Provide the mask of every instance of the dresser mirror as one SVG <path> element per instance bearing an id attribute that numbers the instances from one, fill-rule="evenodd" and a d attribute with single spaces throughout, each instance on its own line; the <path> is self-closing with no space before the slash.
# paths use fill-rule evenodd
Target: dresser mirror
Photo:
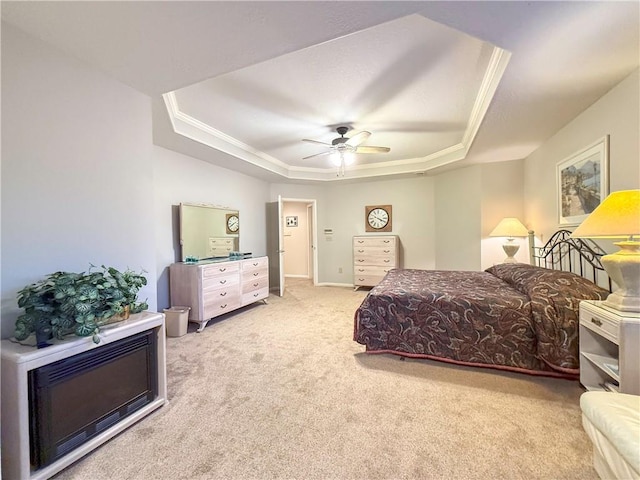
<path id="1" fill-rule="evenodd" d="M 194 258 L 200 260 L 204 259 L 229 256 L 230 252 L 239 250 L 239 211 L 213 205 L 180 203 L 180 240 L 182 261 Z"/>

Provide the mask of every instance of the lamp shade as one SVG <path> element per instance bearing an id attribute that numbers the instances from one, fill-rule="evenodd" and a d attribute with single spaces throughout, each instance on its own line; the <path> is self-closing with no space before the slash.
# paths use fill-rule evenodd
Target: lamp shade
<path id="1" fill-rule="evenodd" d="M 489 236 L 494 237 L 528 237 L 528 229 L 516 218 L 512 217 L 508 217 L 502 219 L 498 225 L 493 229 Z"/>
<path id="2" fill-rule="evenodd" d="M 625 238 L 640 234 L 640 190 L 626 190 L 611 193 L 576 229 L 573 233 L 571 237 L 582 238 Z"/>

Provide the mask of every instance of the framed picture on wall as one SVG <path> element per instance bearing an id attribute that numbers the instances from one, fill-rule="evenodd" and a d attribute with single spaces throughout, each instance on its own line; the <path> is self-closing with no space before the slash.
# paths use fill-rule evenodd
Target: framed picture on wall
<path id="1" fill-rule="evenodd" d="M 609 167 L 609 139 L 608 135 L 593 144 L 583 149 L 558 163 L 556 167 L 558 223 L 565 226 L 580 224 L 601 202 L 608 195 L 609 185 L 608 173 Z"/>
<path id="2" fill-rule="evenodd" d="M 298 225 L 298 217 L 296 216 L 286 216 L 285 219 L 285 223 L 286 227 L 297 227 Z"/>

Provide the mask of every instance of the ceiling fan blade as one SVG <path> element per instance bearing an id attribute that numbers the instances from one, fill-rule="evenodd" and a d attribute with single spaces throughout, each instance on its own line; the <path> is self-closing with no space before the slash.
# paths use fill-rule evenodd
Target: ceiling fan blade
<path id="1" fill-rule="evenodd" d="M 312 143 L 320 144 L 326 146 L 332 146 L 331 144 L 314 140 L 308 139 L 302 139 L 302 141 Z"/>
<path id="2" fill-rule="evenodd" d="M 303 156 L 303 160 L 305 160 L 311 158 L 325 155 L 329 155 L 335 152 L 331 151 L 326 151 L 328 152 L 324 152 L 308 156 L 304 157 Z"/>
<path id="3" fill-rule="evenodd" d="M 390 151 L 389 147 L 367 146 L 361 146 L 356 148 L 356 153 L 386 153 Z"/>
<path id="4" fill-rule="evenodd" d="M 362 143 L 367 140 L 371 133 L 367 131 L 362 131 L 350 137 L 345 143 L 350 146 L 356 147 Z"/>

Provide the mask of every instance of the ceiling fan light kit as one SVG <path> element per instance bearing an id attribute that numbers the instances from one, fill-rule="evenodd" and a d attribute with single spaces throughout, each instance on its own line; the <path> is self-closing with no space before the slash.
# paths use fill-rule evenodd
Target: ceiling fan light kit
<path id="1" fill-rule="evenodd" d="M 390 151 L 390 147 L 364 146 L 360 145 L 370 137 L 371 133 L 367 131 L 361 131 L 348 138 L 344 136 L 350 129 L 346 126 L 341 126 L 336 128 L 337 133 L 341 136 L 332 140 L 331 144 L 315 140 L 307 139 L 301 140 L 305 142 L 320 144 L 329 148 L 327 151 L 305 157 L 302 159 L 307 159 L 324 155 L 330 155 L 330 159 L 333 164 L 338 167 L 337 176 L 344 176 L 345 166 L 355 163 L 355 154 L 386 153 Z"/>

